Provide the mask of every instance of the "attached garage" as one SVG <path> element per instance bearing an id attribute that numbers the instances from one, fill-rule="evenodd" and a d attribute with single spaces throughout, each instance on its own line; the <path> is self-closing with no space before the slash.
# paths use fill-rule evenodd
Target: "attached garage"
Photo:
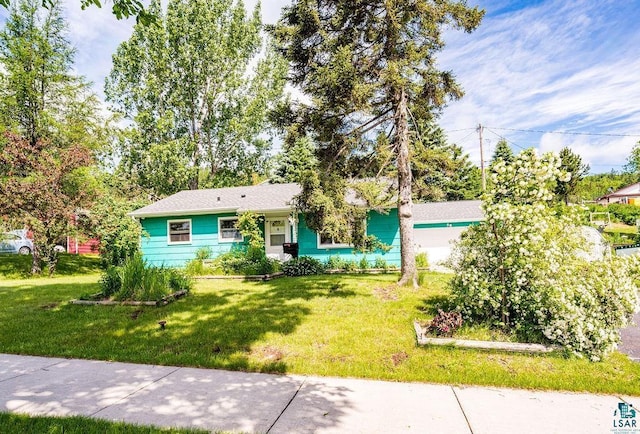
<path id="1" fill-rule="evenodd" d="M 437 265 L 448 258 L 451 252 L 452 243 L 460 238 L 461 233 L 469 226 L 484 220 L 481 208 L 481 201 L 455 201 L 453 202 L 439 202 L 418 204 L 414 204 L 414 240 L 417 252 L 426 253 L 430 264 Z"/>

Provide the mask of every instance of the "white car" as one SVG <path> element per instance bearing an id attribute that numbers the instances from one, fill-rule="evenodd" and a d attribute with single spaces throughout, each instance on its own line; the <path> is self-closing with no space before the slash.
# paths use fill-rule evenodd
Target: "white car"
<path id="1" fill-rule="evenodd" d="M 27 230 L 15 230 L 0 234 L 0 253 L 18 254 L 29 255 L 33 250 L 33 242 L 27 236 Z"/>

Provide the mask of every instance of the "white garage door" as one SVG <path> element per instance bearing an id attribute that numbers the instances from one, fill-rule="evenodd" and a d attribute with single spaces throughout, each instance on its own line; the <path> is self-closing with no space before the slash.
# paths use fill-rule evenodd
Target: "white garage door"
<path id="1" fill-rule="evenodd" d="M 460 238 L 460 235 L 467 227 L 446 227 L 444 228 L 432 228 L 414 229 L 414 241 L 417 251 L 426 253 L 430 264 L 435 265 L 447 259 L 451 252 L 452 243 Z"/>

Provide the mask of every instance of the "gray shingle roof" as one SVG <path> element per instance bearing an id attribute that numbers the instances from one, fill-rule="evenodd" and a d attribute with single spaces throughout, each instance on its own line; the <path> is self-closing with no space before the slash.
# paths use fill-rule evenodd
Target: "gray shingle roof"
<path id="1" fill-rule="evenodd" d="M 130 213 L 135 218 L 150 217 L 173 216 L 252 211 L 260 212 L 275 211 L 288 211 L 293 209 L 291 203 L 294 197 L 300 193 L 301 188 L 297 183 L 279 184 L 270 184 L 266 183 L 261 185 L 197 190 L 185 190 Z M 413 212 L 414 216 L 414 223 L 420 223 L 450 221 L 476 221 L 484 219 L 480 207 L 481 201 L 457 201 L 455 202 L 438 202 L 419 204 L 414 204 Z"/>
<path id="2" fill-rule="evenodd" d="M 135 218 L 146 217 L 233 212 L 256 211 L 286 211 L 292 209 L 291 202 L 294 196 L 300 193 L 300 185 L 293 183 L 286 184 L 262 184 L 253 186 L 233 187 L 213 189 L 193 190 L 185 190 L 130 213 Z"/>
<path id="3" fill-rule="evenodd" d="M 435 202 L 418 204 L 414 204 L 413 211 L 414 223 L 444 222 L 459 221 L 479 221 L 484 219 L 480 200 L 475 200 L 471 201 L 463 201 Z"/>

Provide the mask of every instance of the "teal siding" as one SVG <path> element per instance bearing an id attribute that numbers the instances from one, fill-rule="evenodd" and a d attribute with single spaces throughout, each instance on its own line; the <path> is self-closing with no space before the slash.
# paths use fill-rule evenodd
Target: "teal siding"
<path id="1" fill-rule="evenodd" d="M 481 221 L 460 221 L 456 222 L 451 222 L 429 223 L 417 223 L 413 225 L 414 229 L 424 229 L 435 228 L 458 227 L 466 227 L 479 224 Z"/>
<path id="2" fill-rule="evenodd" d="M 392 247 L 386 252 L 381 250 L 374 252 L 364 254 L 349 248 L 318 248 L 317 234 L 306 226 L 304 222 L 304 216 L 299 215 L 298 239 L 300 256 L 309 256 L 324 262 L 328 260 L 330 256 L 338 256 L 343 259 L 359 262 L 365 256 L 372 266 L 377 257 L 381 257 L 390 265 L 400 266 L 400 242 L 397 209 L 391 209 L 388 214 L 380 214 L 376 212 L 370 212 L 367 221 L 367 234 L 376 236 L 383 243 Z"/>
<path id="3" fill-rule="evenodd" d="M 231 217 L 237 215 L 232 213 L 215 215 L 203 215 L 170 217 L 148 218 L 141 220 L 142 227 L 149 236 L 142 236 L 141 247 L 144 258 L 151 264 L 156 266 L 183 267 L 189 261 L 195 258 L 197 250 L 203 247 L 209 247 L 212 253 L 212 258 L 229 251 L 235 246 L 237 247 L 239 243 L 218 243 L 218 217 Z M 192 219 L 192 238 L 190 244 L 168 244 L 167 231 L 167 220 Z"/>

